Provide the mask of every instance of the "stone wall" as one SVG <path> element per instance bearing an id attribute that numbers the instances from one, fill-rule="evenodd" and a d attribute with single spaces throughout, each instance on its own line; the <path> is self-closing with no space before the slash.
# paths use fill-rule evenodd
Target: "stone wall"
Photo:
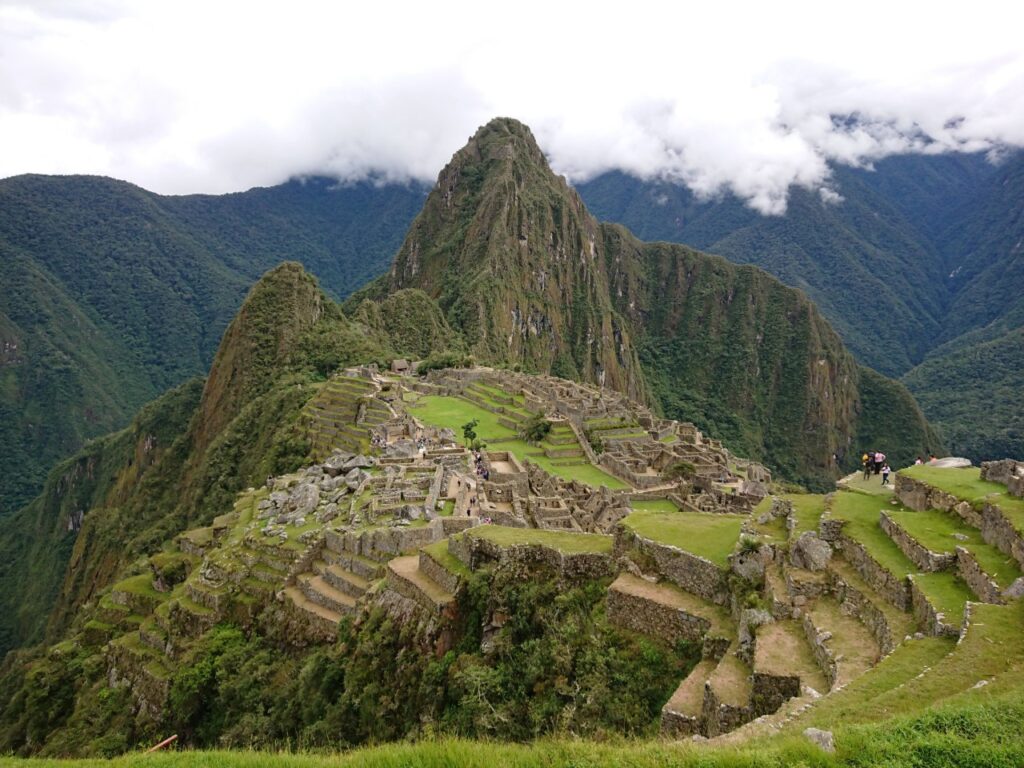
<path id="1" fill-rule="evenodd" d="M 613 575 L 616 569 L 612 556 L 601 553 L 564 553 L 544 545 L 528 544 L 507 546 L 498 544 L 482 536 L 474 536 L 471 531 L 449 540 L 449 552 L 473 570 L 488 562 L 497 562 L 503 566 L 520 569 L 526 579 L 538 567 L 548 568 L 555 572 L 561 580 L 570 583 L 577 583 L 599 579 Z"/>
<path id="2" fill-rule="evenodd" d="M 893 629 L 889 624 L 886 614 L 873 603 L 870 598 L 842 579 L 839 575 L 832 572 L 830 576 L 831 580 L 831 590 L 846 611 L 859 619 L 871 633 L 878 645 L 883 656 L 887 655 L 893 651 L 902 638 L 895 636 Z"/>
<path id="3" fill-rule="evenodd" d="M 944 614 L 938 611 L 931 604 L 915 582 L 912 574 L 909 578 L 913 613 L 918 622 L 921 631 L 928 635 L 938 637 L 959 637 L 961 627 L 947 622 Z"/>
<path id="4" fill-rule="evenodd" d="M 877 591 L 891 604 L 902 611 L 908 611 L 911 607 L 910 591 L 906 579 L 897 577 L 882 566 L 874 559 L 862 544 L 845 535 L 841 535 L 837 545 L 845 558 L 868 584 Z"/>
<path id="5" fill-rule="evenodd" d="M 987 503 L 981 508 L 981 524 L 980 528 L 985 541 L 996 547 L 1002 552 L 1013 557 L 1024 568 L 1024 538 L 1003 514 L 998 506 Z"/>
<path id="6" fill-rule="evenodd" d="M 833 519 L 822 519 L 819 524 L 819 538 L 832 544 L 839 542 L 842 536 L 843 529 L 846 525 L 846 521 Z"/>
<path id="7" fill-rule="evenodd" d="M 658 572 L 682 589 L 719 605 L 728 606 L 730 601 L 726 570 L 705 559 L 669 545 L 652 541 L 641 536 L 624 524 L 620 524 L 616 527 L 614 552 L 616 557 L 628 554 L 631 550 L 636 549 L 644 556 L 649 557 L 655 562 Z"/>
<path id="8" fill-rule="evenodd" d="M 626 628 L 636 632 L 653 636 L 674 644 L 681 640 L 696 641 L 700 640 L 710 631 L 711 623 L 706 619 L 686 612 L 642 597 L 611 589 L 607 593 L 607 613 L 609 621 L 614 625 Z"/>
<path id="9" fill-rule="evenodd" d="M 110 687 L 128 687 L 139 710 L 157 721 L 161 716 L 169 693 L 170 685 L 169 678 L 156 673 L 147 666 L 148 659 L 145 655 L 133 652 L 123 644 L 115 642 L 108 645 L 106 650 L 107 678 Z"/>
<path id="10" fill-rule="evenodd" d="M 801 689 L 801 681 L 798 675 L 774 675 L 755 671 L 753 675 L 752 692 L 752 713 L 754 717 L 758 717 L 776 712 L 786 701 L 800 695 Z"/>
<path id="11" fill-rule="evenodd" d="M 752 707 L 749 705 L 742 707 L 721 703 L 711 686 L 707 684 L 705 688 L 701 718 L 701 727 L 702 735 L 711 738 L 731 731 L 752 720 L 754 716 Z"/>
<path id="12" fill-rule="evenodd" d="M 451 594 L 456 594 L 462 585 L 462 580 L 459 575 L 448 570 L 430 554 L 423 550 L 419 551 L 419 569 L 429 578 L 437 583 L 447 592 Z"/>
<path id="13" fill-rule="evenodd" d="M 909 477 L 897 473 L 895 477 L 895 492 L 898 499 L 907 507 L 916 511 L 925 511 L 931 509 L 954 513 L 972 527 L 981 528 L 982 522 L 979 512 L 973 508 L 969 502 L 961 500 L 952 495 Z"/>
<path id="14" fill-rule="evenodd" d="M 1005 604 L 1006 600 L 1002 597 L 1002 591 L 998 585 L 982 568 L 973 554 L 968 550 L 962 547 L 956 547 L 957 569 L 959 575 L 981 601 L 994 604 Z"/>
<path id="15" fill-rule="evenodd" d="M 1006 485 L 1008 492 L 1012 495 L 1020 497 L 1024 496 L 1024 462 L 1020 462 L 1010 459 L 1006 459 L 998 461 L 981 462 L 981 479 Z"/>
<path id="16" fill-rule="evenodd" d="M 884 511 L 880 511 L 880 527 L 894 542 L 904 554 L 920 568 L 927 572 L 951 570 L 955 567 L 957 558 L 955 553 L 944 553 L 932 552 L 922 545 Z"/>
<path id="17" fill-rule="evenodd" d="M 831 650 L 827 645 L 827 641 L 831 638 L 831 633 L 819 631 L 814 624 L 810 613 L 804 612 L 801 618 L 802 625 L 816 662 L 825 677 L 830 689 L 834 686 L 838 673 L 837 662 Z"/>

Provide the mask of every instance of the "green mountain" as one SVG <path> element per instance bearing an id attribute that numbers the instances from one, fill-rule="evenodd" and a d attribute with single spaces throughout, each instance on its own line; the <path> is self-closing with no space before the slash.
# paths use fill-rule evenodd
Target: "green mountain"
<path id="1" fill-rule="evenodd" d="M 460 331 L 476 358 L 601 384 L 653 403 L 669 417 L 689 420 L 721 437 L 733 449 L 768 463 L 790 478 L 816 486 L 828 485 L 834 477 L 833 453 L 844 459 L 868 438 L 889 447 L 894 461 L 905 462 L 938 442 L 902 386 L 864 372 L 804 293 L 787 288 L 764 272 L 678 246 L 642 243 L 621 227 L 600 223 L 588 213 L 578 194 L 551 172 L 529 129 L 513 120 L 496 120 L 481 129 L 443 170 L 388 273 L 350 301 L 415 286 L 437 300 L 453 329 Z M 906 433 L 890 432 L 880 411 L 898 403 L 914 415 Z M 860 390 L 861 378 L 887 390 L 879 398 L 864 399 Z"/>
<path id="2" fill-rule="evenodd" d="M 425 193 L 421 188 L 365 184 L 343 187 L 319 178 L 231 195 L 168 197 L 153 194 L 126 183 L 98 177 L 20 176 L 0 181 L 0 387 L 0 516 L 13 511 L 37 493 L 50 466 L 74 452 L 86 440 L 124 426 L 142 404 L 207 368 L 222 334 L 255 278 L 284 259 L 298 260 L 319 275 L 329 293 L 341 298 L 384 270 Z"/>
<path id="3" fill-rule="evenodd" d="M 833 167 L 834 185 L 844 200 L 832 204 L 805 190 L 793 189 L 785 217 L 761 217 L 732 196 L 703 202 L 681 187 L 661 182 L 644 182 L 620 173 L 607 174 L 578 187 L 582 197 L 599 216 L 625 224 L 642 237 L 689 244 L 720 254 L 734 262 L 755 264 L 810 296 L 860 361 L 889 376 L 901 376 L 957 453 L 977 460 L 999 454 L 1024 455 L 1023 426 L 1006 395 L 1024 372 L 1024 356 L 1014 351 L 1015 331 L 1024 324 L 1024 275 L 1020 274 L 1021 202 L 1024 197 L 1024 155 L 1017 153 L 996 167 L 982 155 L 900 156 L 879 161 L 873 170 Z M 978 344 L 989 345 L 971 354 Z"/>

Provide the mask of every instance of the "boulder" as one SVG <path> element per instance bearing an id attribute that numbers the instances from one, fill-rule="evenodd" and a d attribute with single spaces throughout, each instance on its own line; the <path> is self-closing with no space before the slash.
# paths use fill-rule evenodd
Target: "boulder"
<path id="1" fill-rule="evenodd" d="M 941 468 L 966 468 L 972 466 L 972 463 L 969 459 L 960 457 L 945 457 L 943 458 L 928 462 L 929 466 Z"/>
<path id="2" fill-rule="evenodd" d="M 1018 577 L 1007 589 L 1002 592 L 1002 596 L 1009 599 L 1016 599 L 1024 596 L 1024 577 Z"/>
<path id="3" fill-rule="evenodd" d="M 832 732 L 815 728 L 808 728 L 804 730 L 803 735 L 810 741 L 826 752 L 831 753 L 835 752 L 834 738 Z"/>
<path id="4" fill-rule="evenodd" d="M 348 489 L 354 491 L 362 484 L 369 475 L 362 470 L 357 468 L 355 469 L 351 469 L 345 476 L 344 481 Z"/>
<path id="5" fill-rule="evenodd" d="M 746 480 L 741 482 L 739 489 L 739 493 L 745 495 L 754 496 L 758 498 L 764 498 L 770 493 L 767 485 L 760 481 L 752 480 Z"/>
<path id="6" fill-rule="evenodd" d="M 342 464 L 342 469 L 346 471 L 358 468 L 362 469 L 369 468 L 375 465 L 375 460 L 364 455 L 357 455 Z"/>
<path id="7" fill-rule="evenodd" d="M 353 458 L 353 454 L 346 452 L 339 452 L 334 454 L 323 463 L 323 471 L 328 475 L 332 477 L 336 477 L 344 473 L 345 469 L 345 464 Z"/>
<path id="8" fill-rule="evenodd" d="M 295 487 L 290 495 L 288 505 L 288 510 L 293 518 L 305 517 L 313 512 L 319 504 L 320 500 L 320 491 L 318 486 L 313 483 L 303 483 Z"/>
<path id="9" fill-rule="evenodd" d="M 792 546 L 791 555 L 791 562 L 796 567 L 814 571 L 824 570 L 831 559 L 832 550 L 829 544 L 818 537 L 817 533 L 808 530 L 802 534 Z"/>

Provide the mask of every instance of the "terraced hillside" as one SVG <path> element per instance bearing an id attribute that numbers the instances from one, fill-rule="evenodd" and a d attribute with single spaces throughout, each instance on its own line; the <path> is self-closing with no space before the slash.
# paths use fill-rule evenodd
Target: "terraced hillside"
<path id="1" fill-rule="evenodd" d="M 5 699 L 0 730 L 7 748 L 24 752 L 99 749 L 94 730 L 101 711 L 113 712 L 121 747 L 173 728 L 188 744 L 229 743 L 256 721 L 269 744 L 335 717 L 351 742 L 414 735 L 423 718 L 472 734 L 527 739 L 571 723 L 575 733 L 609 732 L 734 742 L 843 721 L 868 722 L 942 701 L 975 701 L 1021 683 L 1020 539 L 1006 536 L 1019 522 L 1015 463 L 976 470 L 910 469 L 898 475 L 896 489 L 849 477 L 834 495 L 772 494 L 770 474 L 687 425 L 666 421 L 620 396 L 566 381 L 481 368 L 436 371 L 424 378 L 384 375 L 364 366 L 345 370 L 325 383 L 307 407 L 309 435 L 322 460 L 239 493 L 232 509 L 139 561 L 76 616 L 68 636 L 29 666 L 21 693 Z M 67 713 L 42 735 L 29 728 L 38 716 L 29 688 L 78 679 Z M 319 701 L 269 721 L 257 712 L 288 711 L 287 700 Z M 545 435 L 524 436 L 539 421 L 549 423 Z M 463 434 L 468 417 L 478 435 Z"/>

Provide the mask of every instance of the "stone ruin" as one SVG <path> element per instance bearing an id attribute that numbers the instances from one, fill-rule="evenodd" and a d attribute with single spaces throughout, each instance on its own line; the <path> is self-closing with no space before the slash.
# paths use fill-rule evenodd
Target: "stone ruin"
<path id="1" fill-rule="evenodd" d="M 981 462 L 981 479 L 1006 485 L 1008 494 L 1018 497 L 1024 497 L 1024 463 L 1011 459 L 1003 459 L 1005 460 Z"/>

